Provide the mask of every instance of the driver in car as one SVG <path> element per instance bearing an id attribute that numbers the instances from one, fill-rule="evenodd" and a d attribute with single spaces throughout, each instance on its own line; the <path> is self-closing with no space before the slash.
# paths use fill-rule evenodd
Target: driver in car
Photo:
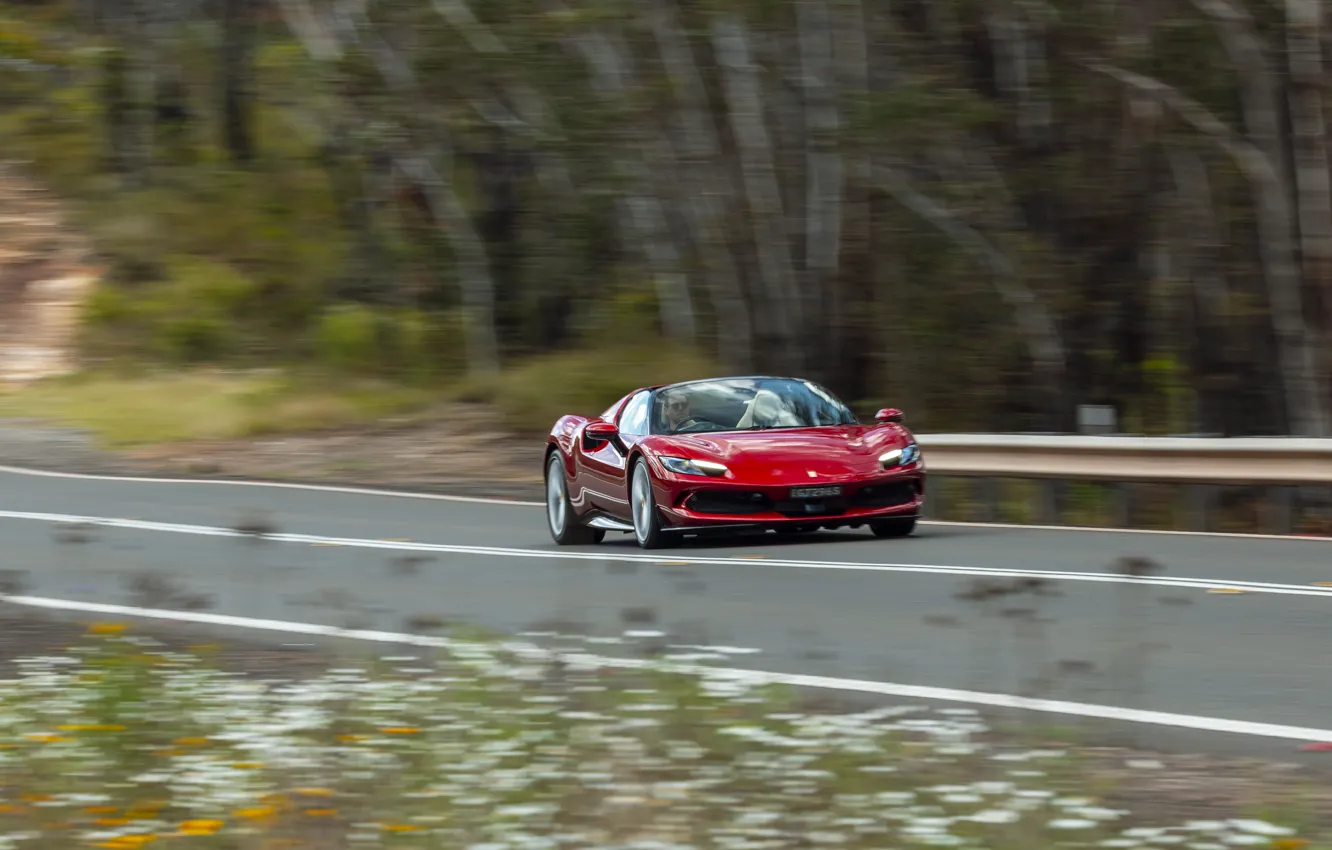
<path id="1" fill-rule="evenodd" d="M 668 396 L 664 399 L 664 410 L 668 432 L 675 432 L 685 425 L 693 421 L 690 411 L 689 399 L 683 394 L 676 393 Z"/>

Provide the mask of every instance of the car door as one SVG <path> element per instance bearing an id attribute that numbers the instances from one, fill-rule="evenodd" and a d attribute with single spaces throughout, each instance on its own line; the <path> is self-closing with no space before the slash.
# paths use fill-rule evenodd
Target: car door
<path id="1" fill-rule="evenodd" d="M 621 435 L 621 440 L 601 444 L 593 447 L 580 446 L 583 457 L 583 485 L 590 505 L 621 518 L 630 517 L 626 474 L 627 450 L 647 434 L 650 390 L 637 393 L 623 408 L 616 423 Z"/>

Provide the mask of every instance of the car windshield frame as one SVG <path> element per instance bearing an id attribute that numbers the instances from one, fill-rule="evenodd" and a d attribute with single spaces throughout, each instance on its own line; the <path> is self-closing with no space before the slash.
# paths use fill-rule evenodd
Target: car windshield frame
<path id="1" fill-rule="evenodd" d="M 685 382 L 656 388 L 650 396 L 648 422 L 650 435 L 708 434 L 852 426 L 862 424 L 847 404 L 829 390 L 816 382 L 799 378 L 771 377 L 736 377 Z M 718 403 L 731 405 L 737 418 L 708 419 L 706 428 L 688 424 L 683 430 L 671 430 L 667 425 L 663 399 L 676 394 L 695 397 L 690 400 L 690 412 L 702 415 Z M 770 415 L 746 413 L 761 393 L 766 393 L 765 406 Z M 697 406 L 699 400 L 709 400 L 714 403 Z"/>

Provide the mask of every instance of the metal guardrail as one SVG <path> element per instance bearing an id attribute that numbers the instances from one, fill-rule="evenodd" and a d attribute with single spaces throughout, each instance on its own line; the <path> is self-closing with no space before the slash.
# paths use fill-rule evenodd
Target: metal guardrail
<path id="1" fill-rule="evenodd" d="M 1032 434 L 921 434 L 917 434 L 934 487 L 925 512 L 933 518 L 959 517 L 984 522 L 1002 521 L 1015 510 L 1041 524 L 1065 525 L 1076 508 L 1069 505 L 1072 484 L 1099 484 L 1101 525 L 1125 528 L 1156 526 L 1144 515 L 1166 511 L 1172 516 L 1167 527 L 1196 530 L 1247 530 L 1281 534 L 1298 533 L 1332 534 L 1332 439 L 1272 437 L 1246 438 L 1103 436 Z M 1146 490 L 1163 486 L 1173 494 L 1164 508 L 1160 492 L 1148 499 Z M 1027 489 L 1018 494 L 1011 483 L 1027 480 Z M 1243 529 L 1233 527 L 1236 515 L 1244 515 Z"/>
<path id="2" fill-rule="evenodd" d="M 1332 439 L 1284 438 L 1241 438 L 1069 436 L 1006 434 L 917 434 L 929 472 L 945 475 L 1102 481 L 1134 481 L 1188 484 L 1265 485 L 1307 485 L 1332 484 Z"/>

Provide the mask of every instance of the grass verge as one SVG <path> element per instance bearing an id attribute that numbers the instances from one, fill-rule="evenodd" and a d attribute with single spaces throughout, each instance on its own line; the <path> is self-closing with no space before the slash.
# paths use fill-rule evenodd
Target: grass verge
<path id="1" fill-rule="evenodd" d="M 931 846 L 1004 848 L 1184 846 L 1196 850 L 1243 845 L 1292 849 L 1315 844 L 1320 835 L 1234 811 L 1208 821 L 1158 824 L 1109 803 L 1114 790 L 1089 781 L 1067 752 L 994 742 L 974 711 L 892 708 L 859 714 L 804 713 L 787 694 L 725 680 L 679 675 L 666 664 L 632 671 L 602 669 L 591 661 L 554 666 L 475 640 L 428 658 L 390 657 L 285 681 L 265 681 L 215 669 L 202 649 L 173 649 L 105 623 L 59 657 L 28 658 L 0 696 L 0 846 L 139 848 L 372 847 L 545 848 L 607 846 L 644 849 Z"/>
<path id="2" fill-rule="evenodd" d="M 35 419 L 88 430 L 106 447 L 117 448 L 200 440 L 227 440 L 379 423 L 387 418 L 426 413 L 450 401 L 483 402 L 494 408 L 504 429 L 523 434 L 543 433 L 564 413 L 598 414 L 626 392 L 645 385 L 706 376 L 715 368 L 703 357 L 663 345 L 643 345 L 596 352 L 571 352 L 537 357 L 518 364 L 490 382 L 462 380 L 434 385 L 387 380 L 313 377 L 302 372 L 197 370 L 152 374 L 90 373 L 38 382 L 0 395 L 0 417 Z"/>
<path id="3" fill-rule="evenodd" d="M 201 439 L 231 439 L 359 424 L 422 410 L 439 398 L 428 389 L 366 380 L 334 383 L 300 379 L 284 373 L 232 373 L 213 371 L 196 371 L 171 374 L 128 377 L 94 374 L 39 382 L 0 396 L 0 416 L 36 419 L 88 430 L 106 447 L 125 447 Z"/>

